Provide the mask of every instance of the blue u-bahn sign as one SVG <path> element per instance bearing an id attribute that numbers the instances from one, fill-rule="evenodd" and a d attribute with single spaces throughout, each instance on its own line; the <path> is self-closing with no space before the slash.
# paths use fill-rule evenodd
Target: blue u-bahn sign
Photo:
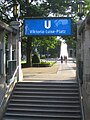
<path id="1" fill-rule="evenodd" d="M 71 35 L 72 33 L 72 22 L 71 18 L 63 17 L 64 18 L 58 17 L 50 17 L 45 18 L 25 18 L 24 21 L 24 35 L 29 36 L 48 36 L 46 35 L 51 36 L 60 36 Z"/>

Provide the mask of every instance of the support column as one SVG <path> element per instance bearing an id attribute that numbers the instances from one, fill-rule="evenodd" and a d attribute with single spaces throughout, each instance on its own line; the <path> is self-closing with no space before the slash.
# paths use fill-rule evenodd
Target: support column
<path id="1" fill-rule="evenodd" d="M 81 58 L 81 36 L 79 34 L 79 29 L 83 21 L 84 20 L 80 20 L 76 23 L 77 25 L 77 39 L 76 52 L 76 64 L 77 62 L 76 66 L 77 64 L 76 69 L 76 77 L 79 81 L 80 80 L 79 76 L 80 68 L 79 69 Z"/>
<path id="2" fill-rule="evenodd" d="M 8 38 L 9 44 L 8 42 L 9 47 L 8 45 L 9 51 L 9 60 L 12 60 L 12 34 L 11 32 Z"/>
<path id="3" fill-rule="evenodd" d="M 2 36 L 2 45 L 3 57 L 2 59 L 3 63 L 2 70 L 3 68 L 3 77 L 6 77 L 6 56 L 5 43 L 6 43 L 5 38 L 5 31 L 3 31 Z"/>
<path id="4" fill-rule="evenodd" d="M 16 40 L 17 48 L 16 47 L 17 51 L 16 49 L 17 53 L 17 66 L 19 67 L 18 72 L 18 81 L 21 81 L 22 80 L 22 76 L 21 63 L 21 42 L 20 29 L 20 23 L 17 21 L 12 21 L 11 24 L 11 26 L 17 30 Z"/>

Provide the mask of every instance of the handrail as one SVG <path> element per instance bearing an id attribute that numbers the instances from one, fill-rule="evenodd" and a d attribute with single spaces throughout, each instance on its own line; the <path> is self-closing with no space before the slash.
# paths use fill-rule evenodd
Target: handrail
<path id="1" fill-rule="evenodd" d="M 10 82 L 9 87 L 14 81 L 14 79 L 16 74 L 19 67 L 18 65 L 17 67 L 11 79 L 10 78 Z"/>
<path id="2" fill-rule="evenodd" d="M 7 85 L 7 89 L 6 94 L 9 94 L 10 93 L 12 89 L 9 88 L 13 87 L 15 80 L 14 81 L 15 76 L 17 73 L 19 67 L 18 65 L 11 79 L 10 78 L 10 82 L 8 86 Z"/>
<path id="3" fill-rule="evenodd" d="M 80 81 L 80 79 L 78 79 L 79 87 L 79 91 L 81 104 L 81 108 L 82 116 L 82 120 L 85 120 L 84 108 L 83 101 L 82 89 Z"/>
<path id="4" fill-rule="evenodd" d="M 19 66 L 16 67 L 18 68 L 16 68 L 14 73 L 11 79 L 10 78 L 10 83 L 7 87 L 7 89 L 4 97 L 1 104 L 1 108 L 4 108 L 0 110 L 0 113 L 2 113 L 1 115 L 3 114 L 4 111 L 9 98 L 12 90 L 15 84 L 15 79 L 14 79 L 17 73 Z M 0 116 L 1 119 L 2 116 L 1 116 Z"/>

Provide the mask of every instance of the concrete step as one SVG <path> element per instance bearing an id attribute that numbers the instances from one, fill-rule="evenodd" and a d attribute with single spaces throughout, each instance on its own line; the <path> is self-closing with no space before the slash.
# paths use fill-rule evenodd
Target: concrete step
<path id="1" fill-rule="evenodd" d="M 78 83 L 52 83 L 48 82 L 36 83 L 20 82 L 16 84 L 14 89 L 11 95 L 8 103 L 7 108 L 3 117 L 3 120 L 82 120 L 81 112 L 80 99 L 79 92 L 79 88 Z"/>

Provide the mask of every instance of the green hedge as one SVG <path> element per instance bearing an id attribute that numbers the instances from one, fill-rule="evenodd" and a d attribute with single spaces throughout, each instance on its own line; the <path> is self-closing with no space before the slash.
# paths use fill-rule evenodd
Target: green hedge
<path id="1" fill-rule="evenodd" d="M 33 63 L 33 67 L 49 67 L 56 63 L 57 62 L 43 62 L 39 63 Z"/>

